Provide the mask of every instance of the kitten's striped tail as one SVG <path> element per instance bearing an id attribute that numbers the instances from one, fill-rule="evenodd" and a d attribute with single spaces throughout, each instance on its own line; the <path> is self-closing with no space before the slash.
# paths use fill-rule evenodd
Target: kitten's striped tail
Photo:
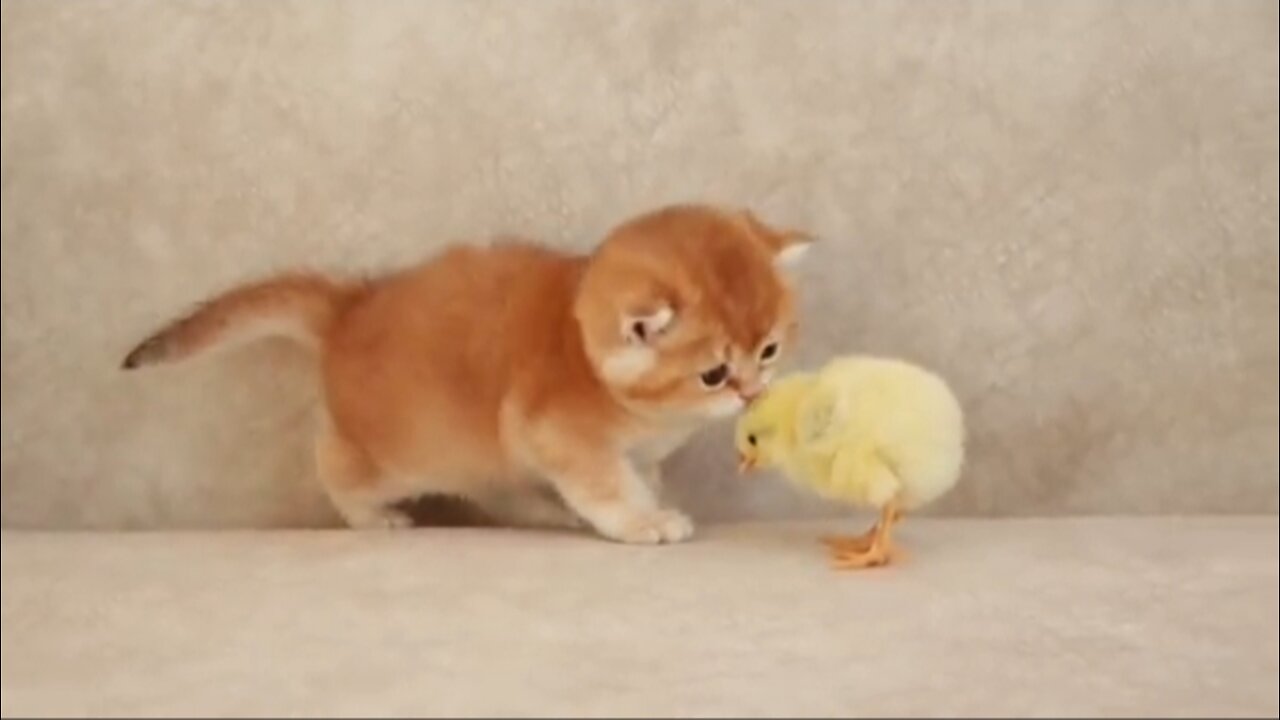
<path id="1" fill-rule="evenodd" d="M 174 321 L 136 346 L 123 360 L 122 369 L 135 369 L 145 366 L 178 361 L 219 345 L 245 342 L 265 337 L 280 336 L 290 338 L 312 348 L 318 349 L 331 324 L 357 291 L 357 286 L 345 284 L 317 274 L 290 274 L 236 287 L 203 303 L 192 312 Z"/>

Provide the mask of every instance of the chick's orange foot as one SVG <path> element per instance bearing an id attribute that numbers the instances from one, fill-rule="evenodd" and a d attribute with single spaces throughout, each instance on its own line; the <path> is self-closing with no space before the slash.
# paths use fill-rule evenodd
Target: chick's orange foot
<path id="1" fill-rule="evenodd" d="M 892 528 L 903 517 L 897 500 L 889 502 L 882 510 L 879 520 L 873 528 L 862 535 L 856 536 L 826 536 L 821 539 L 829 547 L 833 569 L 842 570 L 864 569 L 885 566 L 893 560 L 894 550 L 892 546 Z"/>
<path id="2" fill-rule="evenodd" d="M 864 553 L 870 550 L 874 544 L 877 533 L 875 527 L 860 535 L 829 535 L 821 537 L 820 541 L 832 551 L 833 556 L 842 553 Z"/>
<path id="3" fill-rule="evenodd" d="M 885 544 L 874 544 L 865 550 L 832 548 L 831 553 L 831 565 L 834 570 L 856 570 L 882 567 L 891 563 L 894 558 L 894 553 L 892 548 Z"/>

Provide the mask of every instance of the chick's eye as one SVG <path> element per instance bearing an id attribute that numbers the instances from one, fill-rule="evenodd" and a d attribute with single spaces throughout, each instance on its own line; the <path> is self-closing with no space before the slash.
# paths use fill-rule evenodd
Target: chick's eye
<path id="1" fill-rule="evenodd" d="M 757 446 L 758 442 L 757 436 L 753 434 L 747 436 L 747 441 L 749 445 L 753 447 Z"/>
<path id="2" fill-rule="evenodd" d="M 720 387 L 727 381 L 729 374 L 729 369 L 727 364 L 722 364 L 704 372 L 700 375 L 700 379 L 705 388 L 714 389 Z"/>
<path id="3" fill-rule="evenodd" d="M 763 361 L 768 361 L 774 359 L 777 355 L 779 350 L 779 346 L 777 342 L 771 342 L 762 349 L 760 353 L 760 359 Z"/>

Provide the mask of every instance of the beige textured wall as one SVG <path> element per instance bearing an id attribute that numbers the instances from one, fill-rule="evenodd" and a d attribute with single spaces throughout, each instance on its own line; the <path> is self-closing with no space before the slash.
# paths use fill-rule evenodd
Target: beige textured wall
<path id="1" fill-rule="evenodd" d="M 293 525 L 329 522 L 328 510 L 311 480 L 307 430 L 315 400 L 306 355 L 269 345 L 154 374 L 123 375 L 114 368 L 131 342 L 186 304 L 239 279 L 299 263 L 338 268 L 377 268 L 413 259 L 445 242 L 509 230 L 584 248 L 620 217 L 674 199 L 707 199 L 750 204 L 776 220 L 809 226 L 827 241 L 801 279 L 807 323 L 803 362 L 853 349 L 896 354 L 930 364 L 952 378 L 971 412 L 973 459 L 963 486 L 937 510 L 955 513 L 1277 511 L 1277 10 L 1275 2 L 356 2 L 3 2 L 3 523 L 7 526 Z M 709 433 L 671 463 L 680 497 L 702 518 L 791 515 L 825 510 L 777 482 L 736 480 L 721 430 Z"/>

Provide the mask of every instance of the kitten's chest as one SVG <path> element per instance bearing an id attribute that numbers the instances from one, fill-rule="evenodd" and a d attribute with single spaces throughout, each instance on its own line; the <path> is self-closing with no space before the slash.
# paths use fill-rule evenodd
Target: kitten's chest
<path id="1" fill-rule="evenodd" d="M 634 444 L 628 453 L 633 460 L 640 463 L 657 463 L 662 461 L 688 442 L 691 437 L 697 430 L 697 426 L 680 426 L 648 433 Z"/>

